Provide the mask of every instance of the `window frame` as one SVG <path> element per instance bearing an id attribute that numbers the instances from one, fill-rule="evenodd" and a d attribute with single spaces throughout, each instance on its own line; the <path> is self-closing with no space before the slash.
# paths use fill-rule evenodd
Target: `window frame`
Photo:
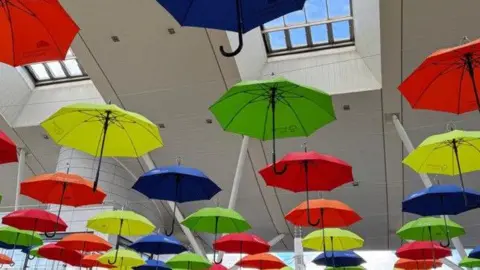
<path id="1" fill-rule="evenodd" d="M 355 39 L 353 13 L 352 0 L 349 0 L 350 10 L 350 14 L 346 16 L 339 16 L 330 18 L 328 8 L 328 0 L 325 0 L 326 8 L 326 19 L 320 21 L 308 22 L 305 17 L 305 23 L 288 26 L 285 23 L 285 15 L 281 17 L 284 22 L 284 26 L 278 27 L 265 28 L 263 24 L 261 27 L 261 33 L 264 43 L 265 49 L 267 53 L 267 56 L 274 56 L 294 54 L 307 52 L 321 50 L 351 46 L 355 45 Z M 337 41 L 334 40 L 333 29 L 333 24 L 337 22 L 342 22 L 344 21 L 348 21 L 349 25 L 350 38 Z M 290 36 L 290 30 L 299 28 L 304 28 L 306 37 L 307 45 L 293 48 Z M 276 50 L 272 50 L 269 35 L 270 32 L 284 31 L 286 48 Z M 314 44 L 312 39 L 311 28 L 319 25 L 326 25 L 326 28 L 328 40 L 324 43 Z M 306 17 L 305 9 L 301 10 L 304 12 Z"/>

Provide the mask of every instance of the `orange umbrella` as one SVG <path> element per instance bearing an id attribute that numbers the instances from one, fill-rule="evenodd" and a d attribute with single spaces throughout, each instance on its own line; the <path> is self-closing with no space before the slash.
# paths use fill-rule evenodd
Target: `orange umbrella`
<path id="1" fill-rule="evenodd" d="M 102 251 L 106 251 L 111 250 L 112 246 L 109 242 L 98 236 L 92 233 L 75 233 L 65 237 L 61 240 L 57 242 L 57 245 L 64 248 L 84 252 Z"/>
<path id="2" fill-rule="evenodd" d="M 260 253 L 258 254 L 250 255 L 246 256 L 236 263 L 236 265 L 240 267 L 260 269 L 260 270 L 265 269 L 278 269 L 283 267 L 287 265 L 286 264 L 278 258 L 268 253 Z"/>
<path id="3" fill-rule="evenodd" d="M 62 205 L 66 205 L 74 207 L 97 204 L 101 204 L 106 197 L 106 193 L 99 189 L 95 192 L 93 189 L 93 183 L 77 175 L 57 172 L 52 174 L 45 174 L 32 177 L 21 183 L 20 193 L 44 203 L 53 204 L 59 204 L 58 216 L 60 216 Z M 53 237 L 56 233 L 56 229 L 52 235 L 45 235 L 48 237 Z"/>
<path id="4" fill-rule="evenodd" d="M 13 265 L 13 260 L 8 256 L 4 254 L 0 254 L 0 264 L 9 264 Z"/>
<path id="5" fill-rule="evenodd" d="M 289 212 L 284 218 L 296 226 L 310 226 L 309 220 L 315 220 L 315 227 L 324 228 L 336 228 L 349 226 L 363 219 L 351 208 L 347 205 L 337 200 L 317 199 L 313 200 L 305 201 L 300 204 Z"/>
<path id="6" fill-rule="evenodd" d="M 84 256 L 80 262 L 80 266 L 82 267 L 91 268 L 95 267 L 108 268 L 113 268 L 116 266 L 103 264 L 98 261 L 98 258 L 103 254 L 92 254 Z"/>
<path id="7" fill-rule="evenodd" d="M 398 259 L 395 264 L 395 268 L 397 268 L 407 270 L 411 270 L 415 269 L 415 270 L 419 269 L 420 270 L 424 269 L 428 269 L 440 267 L 443 265 L 440 261 L 428 260 L 418 260 L 402 259 Z"/>

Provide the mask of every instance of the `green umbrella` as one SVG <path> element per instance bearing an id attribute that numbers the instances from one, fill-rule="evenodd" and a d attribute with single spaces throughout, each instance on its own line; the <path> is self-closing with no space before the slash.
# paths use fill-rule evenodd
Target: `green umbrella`
<path id="1" fill-rule="evenodd" d="M 213 208 L 205 208 L 201 209 L 187 217 L 182 223 L 183 225 L 196 232 L 200 232 L 213 233 L 215 236 L 215 242 L 217 239 L 217 233 L 234 233 L 243 232 L 249 230 L 251 227 L 245 219 L 237 212 L 231 209 L 216 207 Z M 215 261 L 216 252 L 214 249 L 214 262 L 219 263 Z"/>
<path id="2" fill-rule="evenodd" d="M 308 137 L 317 130 L 336 119 L 331 96 L 326 93 L 316 89 L 291 82 L 283 78 L 277 78 L 269 80 L 240 82 L 227 91 L 210 109 L 224 130 L 231 132 L 248 136 L 262 140 L 273 140 L 273 164 L 276 163 L 275 146 L 275 138 Z M 280 173 L 274 165 L 273 168 L 277 174 L 281 174 L 286 168 Z"/>
<path id="3" fill-rule="evenodd" d="M 38 233 L 31 231 L 21 230 L 8 226 L 0 227 L 0 242 L 4 243 L 8 245 L 14 246 L 13 250 L 17 246 L 25 247 L 38 246 L 43 244 L 43 241 L 41 237 Z"/>
<path id="4" fill-rule="evenodd" d="M 189 252 L 183 252 L 179 254 L 178 254 L 166 261 L 166 263 L 170 268 L 174 269 L 199 270 L 203 270 L 209 268 L 211 265 L 209 261 L 205 258 L 202 256 Z"/>
<path id="5" fill-rule="evenodd" d="M 465 257 L 459 262 L 459 266 L 461 267 L 470 268 L 480 267 L 480 259 L 471 258 L 467 257 Z"/>
<path id="6" fill-rule="evenodd" d="M 404 240 L 408 240 L 425 241 L 425 240 L 436 241 L 448 240 L 452 238 L 460 236 L 465 234 L 464 228 L 460 225 L 448 219 L 439 218 L 433 217 L 424 217 L 411 221 L 410 221 L 397 231 L 397 235 Z"/>

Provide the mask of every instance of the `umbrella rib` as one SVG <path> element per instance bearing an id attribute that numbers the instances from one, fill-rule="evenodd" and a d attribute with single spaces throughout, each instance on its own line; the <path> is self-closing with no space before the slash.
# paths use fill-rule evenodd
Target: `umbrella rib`
<path id="1" fill-rule="evenodd" d="M 460 113 L 461 98 L 462 90 L 462 85 L 464 77 L 465 72 L 467 68 L 468 67 L 464 66 L 463 67 L 461 75 L 459 82 L 458 100 L 457 109 L 457 113 Z"/>
<path id="2" fill-rule="evenodd" d="M 285 92 L 293 95 L 297 95 L 298 98 L 303 98 L 313 103 L 314 104 L 328 115 L 332 117 L 334 119 L 336 119 L 336 117 L 329 112 L 324 109 L 322 105 L 318 104 L 314 101 L 309 98 L 297 93 L 292 92 L 285 90 Z M 326 95 L 328 96 L 329 95 L 325 93 L 325 95 Z M 319 93 L 321 94 L 320 91 Z"/>
<path id="3" fill-rule="evenodd" d="M 226 96 L 222 96 L 217 102 L 210 106 L 210 109 L 216 105 L 237 95 L 242 94 L 246 94 L 255 95 L 251 92 L 260 91 L 261 91 L 261 93 L 256 95 L 257 97 L 259 96 L 263 96 L 264 93 L 265 95 L 265 90 L 263 89 L 250 89 L 252 90 L 248 90 L 240 91 L 235 93 L 229 94 L 228 91 Z"/>
<path id="4" fill-rule="evenodd" d="M 295 116 L 297 120 L 301 126 L 306 136 L 308 135 L 307 131 L 304 126 L 302 122 L 298 116 L 297 112 L 296 112 L 288 101 L 288 100 L 284 98 L 280 98 L 279 100 L 288 106 Z"/>
<path id="5" fill-rule="evenodd" d="M 268 117 L 268 113 L 270 110 L 271 104 L 272 106 L 271 102 L 268 102 L 268 104 L 266 110 L 264 121 L 263 130 L 262 140 L 265 140 L 266 132 L 267 129 L 266 129 Z"/>
<path id="6" fill-rule="evenodd" d="M 7 2 L 6 1 L 4 5 L 2 5 L 2 6 L 6 12 L 9 23 L 10 33 L 12 44 L 12 62 L 15 63 L 15 38 L 13 26 L 13 22 Z"/>
<path id="7" fill-rule="evenodd" d="M 445 145 L 444 144 L 437 146 L 433 149 L 432 149 L 428 155 L 423 161 L 420 166 L 418 171 L 422 171 L 421 170 L 431 155 L 437 150 L 443 147 L 447 146 L 449 145 Z"/>
<path id="8" fill-rule="evenodd" d="M 241 107 L 233 116 L 227 124 L 226 126 L 225 124 L 224 130 L 228 129 L 228 128 L 230 125 L 235 119 L 242 111 L 245 108 L 249 105 L 255 103 L 255 102 L 264 101 L 262 100 L 257 100 L 260 98 L 264 98 L 261 96 L 256 96 Z"/>
<path id="9" fill-rule="evenodd" d="M 158 141 L 161 142 L 154 133 L 143 125 L 143 123 L 137 122 L 133 123 L 130 124 L 134 124 L 139 126 L 145 130 L 149 133 L 150 133 L 150 135 Z"/>
<path id="10" fill-rule="evenodd" d="M 62 137 L 57 140 L 57 144 L 58 143 L 60 144 L 61 141 L 72 132 L 77 128 L 85 123 L 88 123 L 93 117 L 89 119 L 88 119 L 77 125 L 64 134 Z M 95 122 L 91 122 L 89 123 L 93 123 Z"/>
<path id="11" fill-rule="evenodd" d="M 135 156 L 139 156 L 134 143 L 133 140 L 128 132 L 121 122 L 118 122 L 118 124 L 125 133 L 129 140 L 133 150 L 135 152 Z"/>

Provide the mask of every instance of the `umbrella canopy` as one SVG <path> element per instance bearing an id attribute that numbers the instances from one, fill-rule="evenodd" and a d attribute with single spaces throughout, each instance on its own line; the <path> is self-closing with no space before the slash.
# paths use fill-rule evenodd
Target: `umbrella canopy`
<path id="1" fill-rule="evenodd" d="M 365 268 L 361 266 L 351 266 L 347 267 L 326 267 L 325 270 L 365 270 Z"/>
<path id="2" fill-rule="evenodd" d="M 473 258 L 480 259 L 480 245 L 478 246 L 477 246 L 469 253 L 468 257 Z"/>
<path id="3" fill-rule="evenodd" d="M 42 257 L 38 254 L 38 250 L 42 247 L 40 246 L 39 246 L 32 248 L 28 248 L 22 249 L 22 252 L 27 253 L 25 254 L 29 255 L 29 259 L 32 259 L 36 257 L 38 258 Z"/>
<path id="4" fill-rule="evenodd" d="M 394 266 L 396 268 L 407 270 L 429 269 L 439 267 L 441 267 L 443 262 L 431 260 L 415 260 L 405 259 L 399 258 L 396 262 Z"/>
<path id="5" fill-rule="evenodd" d="M 177 254 L 187 250 L 175 237 L 171 236 L 167 236 L 160 234 L 155 234 L 155 233 L 143 237 L 132 243 L 129 247 L 141 253 L 158 254 Z"/>
<path id="6" fill-rule="evenodd" d="M 277 257 L 268 253 L 258 253 L 260 254 L 255 254 L 246 256 L 244 257 L 235 264 L 240 267 L 260 269 L 260 270 L 265 269 L 278 269 L 282 268 L 287 265 Z"/>
<path id="7" fill-rule="evenodd" d="M 112 210 L 110 211 L 106 211 L 96 215 L 87 221 L 87 228 L 92 229 L 99 232 L 107 234 L 115 234 L 125 236 L 140 236 L 145 235 L 151 233 L 155 230 L 155 226 L 146 218 L 132 211 L 120 210 Z"/>
<path id="8" fill-rule="evenodd" d="M 302 9 L 305 2 L 305 0 L 296 1 L 290 0 L 272 3 L 267 1 L 255 1 L 247 0 L 225 1 L 215 2 L 214 6 L 210 1 L 200 0 L 191 1 L 183 0 L 179 1 L 167 0 L 157 0 L 177 21 L 180 25 L 214 29 L 238 32 L 239 46 L 232 52 L 226 52 L 222 45 L 220 48 L 221 54 L 227 57 L 232 57 L 238 54 L 242 50 L 243 44 L 243 34 L 268 22 L 291 12 Z"/>
<path id="9" fill-rule="evenodd" d="M 454 185 L 432 185 L 432 186 L 410 194 L 402 203 L 402 211 L 423 216 L 444 215 L 456 215 L 480 207 L 480 193 L 472 189 L 467 188 L 463 191 L 461 187 Z M 467 204 L 465 203 L 464 196 L 465 196 Z"/>
<path id="10" fill-rule="evenodd" d="M 183 252 L 181 253 L 176 255 L 169 259 L 166 263 L 170 268 L 175 269 L 198 270 L 208 269 L 211 265 L 204 257 L 190 252 Z"/>
<path id="11" fill-rule="evenodd" d="M 311 219 L 316 220 L 316 222 L 312 224 L 319 228 L 346 227 L 351 225 L 363 219 L 352 209 L 348 205 L 336 200 L 316 199 L 303 202 L 289 212 L 284 218 L 295 226 L 309 226 Z"/>
<path id="12" fill-rule="evenodd" d="M 0 242 L 4 243 L 4 244 L 13 246 L 12 250 L 16 248 L 20 249 L 23 247 L 32 247 L 39 246 L 43 244 L 43 240 L 39 234 L 32 231 L 20 230 L 12 227 L 6 226 L 2 226 L 4 227 L 0 227 Z"/>
<path id="13" fill-rule="evenodd" d="M 177 203 L 205 200 L 209 200 L 221 190 L 211 179 L 198 169 L 186 167 L 179 165 L 174 166 L 168 166 L 156 168 L 146 173 L 139 178 L 132 188 L 152 199 L 172 201 L 175 202 L 174 209 L 174 216 L 177 207 Z M 171 232 L 165 232 L 168 236 L 172 235 L 175 221 L 175 219 L 172 219 L 172 227 Z"/>
<path id="14" fill-rule="evenodd" d="M 467 257 L 465 257 L 459 262 L 459 266 L 461 267 L 472 268 L 480 267 L 480 259 L 471 258 Z"/>
<path id="15" fill-rule="evenodd" d="M 248 233 L 234 233 L 223 236 L 213 243 L 213 248 L 216 250 L 226 252 L 226 253 L 255 254 L 268 252 L 270 249 L 270 244 L 262 238 L 256 235 Z"/>
<path id="16" fill-rule="evenodd" d="M 315 250 L 323 250 L 324 252 L 328 250 L 335 251 L 343 251 L 360 248 L 363 246 L 364 241 L 361 237 L 354 233 L 347 230 L 336 228 L 324 228 L 326 229 L 317 230 L 309 234 L 302 240 L 302 244 L 305 248 L 309 248 Z"/>
<path id="17" fill-rule="evenodd" d="M 92 254 L 86 255 L 81 259 L 80 264 L 81 267 L 91 268 L 95 267 L 108 268 L 113 268 L 115 267 L 107 264 L 103 264 L 98 261 L 98 258 L 103 255 L 101 254 L 94 254 L 96 253 Z"/>
<path id="18" fill-rule="evenodd" d="M 69 147 L 82 151 L 99 158 L 99 162 L 94 184 L 94 190 L 96 190 L 103 156 L 110 157 L 139 157 L 155 149 L 164 146 L 156 125 L 142 115 L 124 110 L 115 105 L 107 104 L 106 105 L 83 103 L 78 103 L 63 107 L 40 124 L 45 129 L 52 140 L 56 143 L 62 146 Z M 84 135 L 89 133 L 89 137 Z"/>
<path id="19" fill-rule="evenodd" d="M 2 131 L 0 131 L 0 164 L 4 164 L 18 161 L 17 154 L 17 148 L 14 142 Z"/>
<path id="20" fill-rule="evenodd" d="M 411 221 L 406 224 L 396 232 L 398 236 L 402 239 L 407 240 L 412 240 L 423 241 L 427 240 L 432 241 L 437 241 L 448 240 L 452 238 L 460 236 L 465 234 L 464 228 L 460 225 L 448 219 L 439 218 L 433 217 L 423 217 L 418 219 Z"/>
<path id="21" fill-rule="evenodd" d="M 80 264 L 80 262 L 82 258 L 82 254 L 79 252 L 74 250 L 70 250 L 59 246 L 54 243 L 50 244 L 48 244 L 43 246 L 38 249 L 38 254 L 42 257 L 51 260 L 61 261 L 75 266 Z"/>
<path id="22" fill-rule="evenodd" d="M 145 262 L 139 254 L 133 251 L 125 249 L 121 249 L 119 250 L 112 250 L 104 254 L 98 258 L 98 261 L 103 264 L 109 265 L 113 265 L 120 268 L 125 267 L 134 267 L 139 266 L 145 264 Z"/>
<path id="23" fill-rule="evenodd" d="M 480 39 L 460 46 L 438 50 L 426 58 L 426 60 L 408 77 L 404 80 L 398 88 L 413 108 L 419 109 L 423 109 L 461 114 L 475 110 L 480 110 L 480 103 L 479 94 L 477 86 L 480 83 L 478 74 L 479 70 L 478 60 L 480 49 Z"/>
<path id="24" fill-rule="evenodd" d="M 419 173 L 424 173 L 448 175 L 452 176 L 459 175 L 462 187 L 464 189 L 464 184 L 462 174 L 475 171 L 480 169 L 480 163 L 475 161 L 480 158 L 480 132 L 472 131 L 453 130 L 449 132 L 431 136 L 426 139 L 402 161 L 415 171 Z"/>
<path id="25" fill-rule="evenodd" d="M 213 265 L 209 268 L 207 269 L 210 270 L 227 270 L 229 269 L 221 264 L 211 264 Z"/>
<path id="26" fill-rule="evenodd" d="M 59 246 L 68 249 L 75 250 L 83 252 L 92 252 L 107 251 L 111 249 L 112 245 L 107 241 L 101 237 L 91 233 L 75 233 L 65 236 L 64 238 L 57 242 L 57 246 Z"/>
<path id="27" fill-rule="evenodd" d="M 238 134 L 244 135 L 262 140 L 273 140 L 272 164 L 276 163 L 275 138 L 285 138 L 309 136 L 322 127 L 336 119 L 331 96 L 326 93 L 316 89 L 291 82 L 283 78 L 277 78 L 269 80 L 240 82 L 228 90 L 210 109 L 224 130 Z M 278 173 L 282 173 L 274 165 L 273 169 Z"/>
<path id="28" fill-rule="evenodd" d="M 434 260 L 442 259 L 451 255 L 450 249 L 442 247 L 438 244 L 434 242 L 426 241 L 418 241 L 414 242 L 408 243 L 402 245 L 396 252 L 397 257 L 406 259 L 417 260 L 433 259 Z"/>
<path id="29" fill-rule="evenodd" d="M 21 210 L 14 211 L 7 215 L 2 218 L 2 223 L 22 230 L 26 230 L 42 232 L 66 231 L 67 227 L 66 223 L 62 219 L 51 213 L 41 209 L 25 209 Z"/>
<path id="30" fill-rule="evenodd" d="M 5 6 L 0 11 L 1 16 L 0 31 L 2 38 L 0 45 L 0 62 L 13 66 L 19 66 L 37 62 L 41 62 L 65 59 L 68 50 L 75 36 L 78 32 L 79 28 L 62 7 L 58 1 L 53 0 L 39 1 L 17 0 L 2 1 L 2 6 Z"/>
<path id="31" fill-rule="evenodd" d="M 312 262 L 318 265 L 338 267 L 358 266 L 366 262 L 365 260 L 353 251 L 336 251 L 330 252 L 326 252 L 321 254 L 316 257 Z"/>
<path id="32" fill-rule="evenodd" d="M 171 269 L 167 264 L 162 261 L 156 260 L 147 260 L 145 264 L 140 266 L 134 267 L 133 268 L 133 269 L 138 270 L 169 270 Z"/>
<path id="33" fill-rule="evenodd" d="M 8 256 L 4 254 L 0 254 L 0 264 L 7 264 L 14 265 L 14 263 L 11 257 Z"/>

